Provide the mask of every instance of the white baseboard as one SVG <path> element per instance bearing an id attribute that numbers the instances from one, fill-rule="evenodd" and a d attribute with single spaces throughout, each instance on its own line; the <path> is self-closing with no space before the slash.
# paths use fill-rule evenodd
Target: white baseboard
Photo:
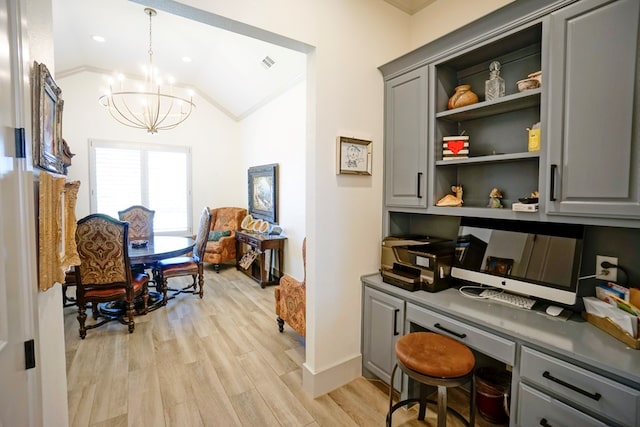
<path id="1" fill-rule="evenodd" d="M 352 380 L 361 376 L 362 372 L 362 355 L 357 355 L 352 358 L 327 369 L 321 372 L 312 372 L 307 364 L 303 362 L 302 376 L 303 374 L 303 389 L 314 398 L 318 397 L 336 389 Z"/>

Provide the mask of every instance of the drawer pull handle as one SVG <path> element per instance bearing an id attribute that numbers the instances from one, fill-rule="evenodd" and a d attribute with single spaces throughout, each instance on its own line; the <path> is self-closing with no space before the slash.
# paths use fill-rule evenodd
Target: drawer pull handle
<path id="1" fill-rule="evenodd" d="M 592 399 L 598 401 L 602 396 L 599 392 L 594 394 L 587 391 L 581 389 L 575 386 L 557 378 L 551 375 L 548 371 L 544 371 L 543 377 L 548 379 L 570 389 Z"/>
<path id="2" fill-rule="evenodd" d="M 398 312 L 399 314 L 400 309 L 395 309 L 394 312 L 394 324 L 393 326 L 394 336 L 400 335 L 397 329 Z"/>
<path id="3" fill-rule="evenodd" d="M 418 172 L 417 175 L 417 198 L 420 199 L 422 198 L 421 191 L 421 179 L 423 174 L 422 172 Z"/>
<path id="4" fill-rule="evenodd" d="M 541 419 L 539 424 L 544 427 L 552 427 L 551 424 L 548 423 L 546 419 L 547 418 L 543 418 Z"/>
<path id="5" fill-rule="evenodd" d="M 462 333 L 462 334 L 452 331 L 442 326 L 438 323 L 437 323 L 433 325 L 436 328 L 444 331 L 457 337 L 462 339 L 465 338 L 466 338 L 466 334 Z"/>

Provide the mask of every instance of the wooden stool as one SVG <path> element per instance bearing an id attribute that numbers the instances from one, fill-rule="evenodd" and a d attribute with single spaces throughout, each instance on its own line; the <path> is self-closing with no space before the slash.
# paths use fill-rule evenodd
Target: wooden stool
<path id="1" fill-rule="evenodd" d="M 455 340 L 439 334 L 428 332 L 413 332 L 398 339 L 395 347 L 397 362 L 393 369 L 390 383 L 389 404 L 389 412 L 387 416 L 387 426 L 392 427 L 392 413 L 397 409 L 409 403 L 420 403 L 418 419 L 423 421 L 426 413 L 427 395 L 427 386 L 437 386 L 438 392 L 438 427 L 446 427 L 447 401 L 447 388 L 460 386 L 471 381 L 471 392 L 470 413 L 468 425 L 473 427 L 475 423 L 475 387 L 473 371 L 475 363 L 475 357 L 467 346 Z M 393 384 L 396 371 L 398 367 L 411 378 L 420 384 L 420 398 L 412 398 L 401 401 L 393 405 Z M 450 409 L 456 416 L 466 423 L 464 417 L 454 410 Z"/>

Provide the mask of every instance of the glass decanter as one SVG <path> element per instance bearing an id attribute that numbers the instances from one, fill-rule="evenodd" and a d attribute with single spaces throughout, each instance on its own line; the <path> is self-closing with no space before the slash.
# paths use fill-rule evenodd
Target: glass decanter
<path id="1" fill-rule="evenodd" d="M 485 100 L 488 101 L 501 97 L 505 95 L 505 84 L 504 79 L 500 76 L 500 72 L 501 64 L 497 61 L 492 61 L 489 66 L 490 74 L 490 79 L 485 81 Z"/>

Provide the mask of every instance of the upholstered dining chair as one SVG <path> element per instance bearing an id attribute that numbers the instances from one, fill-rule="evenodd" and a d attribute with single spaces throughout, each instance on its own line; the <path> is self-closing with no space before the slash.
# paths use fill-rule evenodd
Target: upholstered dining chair
<path id="1" fill-rule="evenodd" d="M 120 322 L 127 325 L 130 333 L 134 332 L 134 298 L 141 296 L 143 304 L 142 312 L 147 313 L 148 291 L 147 287 L 149 276 L 144 273 L 133 273 L 130 264 L 128 250 L 129 241 L 128 236 L 128 222 L 123 222 L 104 214 L 93 214 L 78 220 L 75 237 L 80 263 L 76 268 L 76 298 L 78 309 L 79 332 L 82 339 L 86 337 L 86 330 L 100 326 L 113 319 L 109 316 L 103 316 L 102 320 L 98 322 L 100 315 L 98 308 L 98 303 L 120 301 L 126 305 L 126 318 L 119 318 Z M 95 323 L 91 325 L 86 325 L 86 306 L 89 302 Z"/>
<path id="2" fill-rule="evenodd" d="M 149 241 L 153 239 L 154 233 L 154 221 L 155 211 L 141 205 L 134 205 L 118 212 L 119 219 L 129 223 L 129 241 L 137 241 L 144 240 Z M 155 263 L 150 263 L 148 264 L 139 264 L 133 266 L 134 271 L 143 272 L 146 270 L 153 270 L 155 267 Z M 157 289 L 157 285 L 154 279 L 150 279 L 150 283 L 155 285 Z"/>
<path id="3" fill-rule="evenodd" d="M 161 287 L 163 294 L 163 304 L 166 304 L 168 300 L 168 279 L 173 277 L 186 276 L 191 275 L 194 281 L 188 286 L 178 289 L 172 289 L 174 292 L 173 296 L 182 292 L 194 293 L 198 292 L 201 299 L 203 296 L 204 283 L 203 256 L 211 222 L 211 214 L 209 208 L 205 207 L 202 212 L 200 218 L 198 231 L 194 247 L 191 256 L 181 256 L 162 260 L 158 262 L 155 271 L 156 279 Z M 199 292 L 197 288 L 199 285 Z"/>
<path id="4" fill-rule="evenodd" d="M 153 226 L 155 211 L 140 205 L 133 205 L 128 208 L 118 212 L 119 220 L 129 222 L 129 241 L 138 240 L 151 240 L 153 237 Z"/>
<path id="5" fill-rule="evenodd" d="M 280 280 L 279 285 L 274 288 L 275 302 L 275 308 L 278 327 L 281 334 L 284 330 L 284 324 L 285 322 L 303 337 L 306 335 L 306 237 L 302 245 L 302 250 L 304 269 L 304 277 L 301 282 L 288 275 L 284 275 Z"/>

